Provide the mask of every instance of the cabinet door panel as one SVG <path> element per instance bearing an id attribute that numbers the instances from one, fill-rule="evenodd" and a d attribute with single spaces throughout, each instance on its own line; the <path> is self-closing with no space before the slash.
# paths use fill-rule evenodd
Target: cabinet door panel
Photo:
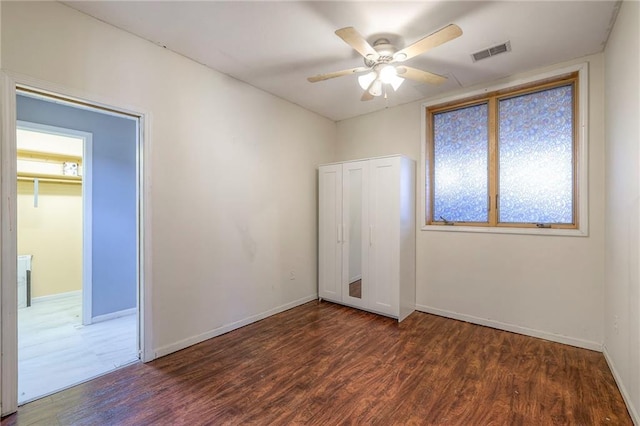
<path id="1" fill-rule="evenodd" d="M 324 299 L 341 302 L 342 298 L 342 241 L 343 237 L 342 222 L 342 165 L 320 166 L 319 173 L 319 290 L 319 296 Z"/>
<path id="2" fill-rule="evenodd" d="M 363 308 L 367 306 L 367 283 L 368 233 L 368 161 L 343 163 L 343 217 L 342 221 L 344 225 L 343 260 L 342 294 L 344 303 Z"/>
<path id="3" fill-rule="evenodd" d="M 400 221 L 399 212 L 399 158 L 385 158 L 370 161 L 370 208 L 369 215 L 370 225 L 369 274 L 369 307 L 374 310 L 394 316 L 398 316 L 399 288 L 398 278 L 399 246 L 399 225 Z"/>

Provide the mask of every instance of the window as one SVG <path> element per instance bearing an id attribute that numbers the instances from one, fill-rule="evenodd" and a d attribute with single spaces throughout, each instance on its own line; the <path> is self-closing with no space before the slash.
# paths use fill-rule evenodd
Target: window
<path id="1" fill-rule="evenodd" d="M 471 98 L 428 107 L 426 111 L 426 225 L 474 226 L 485 227 L 575 229 L 579 228 L 577 119 L 578 105 L 578 71 L 562 76 L 513 88 L 498 90 Z"/>

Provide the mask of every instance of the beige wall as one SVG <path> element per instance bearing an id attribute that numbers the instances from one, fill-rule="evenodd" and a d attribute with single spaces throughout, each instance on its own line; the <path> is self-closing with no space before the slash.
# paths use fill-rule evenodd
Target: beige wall
<path id="1" fill-rule="evenodd" d="M 605 315 L 605 352 L 637 425 L 640 424 L 640 175 L 640 126 L 638 121 L 640 116 L 640 3 L 633 1 L 624 1 L 605 50 L 606 136 L 606 212 Z"/>
<path id="2" fill-rule="evenodd" d="M 572 237 L 451 232 L 417 231 L 417 303 L 420 309 L 537 336 L 592 348 L 601 348 L 603 332 L 604 223 L 603 219 L 604 207 L 603 188 L 604 182 L 603 55 L 595 55 L 496 82 L 498 84 L 581 62 L 589 61 L 589 219 L 589 237 Z M 338 122 L 338 160 L 342 160 L 401 153 L 415 159 L 421 168 L 421 101 Z M 420 205 L 424 188 L 423 183 L 417 187 L 417 200 Z M 420 206 L 417 213 L 419 230 L 422 221 Z"/>
<path id="3" fill-rule="evenodd" d="M 70 184 L 39 182 L 38 207 L 34 207 L 34 191 L 33 182 L 19 181 L 18 186 L 17 214 L 18 220 L 18 254 L 33 254 L 32 267 L 32 298 L 79 290 L 82 288 L 82 186 L 78 184 Z"/>
<path id="4" fill-rule="evenodd" d="M 317 297 L 317 234 L 316 167 L 335 158 L 336 123 L 78 12 L 58 2 L 2 2 L 2 65 L 6 70 L 36 78 L 115 105 L 148 112 L 151 126 L 146 141 L 150 159 L 150 196 L 151 276 L 149 281 L 153 316 L 153 341 L 149 350 L 161 356 L 276 311 Z"/>

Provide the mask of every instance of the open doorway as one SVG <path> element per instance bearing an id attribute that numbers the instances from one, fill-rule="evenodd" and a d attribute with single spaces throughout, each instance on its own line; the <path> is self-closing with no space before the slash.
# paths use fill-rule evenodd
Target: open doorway
<path id="1" fill-rule="evenodd" d="M 43 95 L 18 91 L 16 104 L 17 128 L 16 146 L 17 178 L 18 322 L 18 403 L 23 404 L 80 383 L 139 360 L 138 301 L 138 119 L 67 103 Z"/>

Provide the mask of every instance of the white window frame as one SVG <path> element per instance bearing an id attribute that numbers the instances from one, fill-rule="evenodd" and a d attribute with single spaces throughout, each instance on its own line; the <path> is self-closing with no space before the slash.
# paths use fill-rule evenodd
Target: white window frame
<path id="1" fill-rule="evenodd" d="M 588 199 L 589 190 L 588 185 L 588 96 L 589 92 L 588 71 L 588 63 L 585 62 L 501 84 L 428 101 L 421 105 L 421 164 L 420 168 L 421 210 L 421 231 L 458 232 L 513 234 L 551 235 L 560 236 L 589 236 Z M 431 106 L 457 101 L 491 92 L 503 90 L 561 76 L 573 72 L 578 72 L 578 113 L 575 118 L 577 131 L 576 143 L 577 147 L 576 169 L 577 189 L 577 215 L 580 219 L 577 228 L 571 229 L 510 227 L 428 225 L 426 224 L 427 212 L 426 204 L 427 200 L 426 188 L 427 182 L 426 152 L 427 146 L 427 111 Z"/>

